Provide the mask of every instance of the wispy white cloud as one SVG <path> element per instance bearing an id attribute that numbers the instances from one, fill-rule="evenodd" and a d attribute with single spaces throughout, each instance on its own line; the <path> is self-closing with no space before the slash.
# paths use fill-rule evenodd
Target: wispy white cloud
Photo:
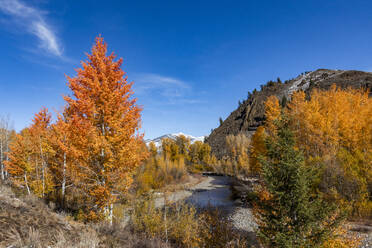
<path id="1" fill-rule="evenodd" d="M 162 76 L 162 75 L 146 73 L 147 74 L 140 74 L 136 76 L 136 81 L 139 85 L 140 84 L 146 88 L 146 87 L 151 88 L 163 87 L 167 87 L 171 86 L 172 87 L 176 87 L 185 89 L 189 88 L 189 85 L 185 82 L 179 79 L 174 78 L 172 77 Z"/>
<path id="2" fill-rule="evenodd" d="M 142 99 L 147 99 L 146 101 L 150 100 L 152 103 L 172 105 L 181 104 L 194 104 L 202 102 L 194 97 L 190 84 L 180 79 L 172 77 L 155 74 L 147 74 L 138 74 L 133 76 L 134 82 L 134 89 L 136 94 L 146 96 Z"/>
<path id="3" fill-rule="evenodd" d="M 186 91 L 190 89 L 189 84 L 179 79 L 174 78 L 160 75 L 156 74 L 139 74 L 134 77 L 136 93 L 141 94 L 150 93 L 154 93 L 155 91 L 165 97 L 173 98 L 175 97 L 179 97 L 183 96 Z"/>
<path id="4" fill-rule="evenodd" d="M 40 42 L 39 47 L 56 56 L 62 56 L 62 49 L 58 41 L 55 30 L 46 22 L 45 16 L 45 12 L 33 7 L 29 6 L 22 2 L 18 0 L 0 0 L 0 11 L 1 11 L 12 17 L 14 24 L 22 28 L 27 32 L 37 37 Z"/>

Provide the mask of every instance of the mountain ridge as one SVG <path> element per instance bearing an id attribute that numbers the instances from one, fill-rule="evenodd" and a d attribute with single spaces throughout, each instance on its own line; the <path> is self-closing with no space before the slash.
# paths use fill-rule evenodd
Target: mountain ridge
<path id="1" fill-rule="evenodd" d="M 210 135 L 204 141 L 210 145 L 214 154 L 219 158 L 223 157 L 226 153 L 225 142 L 226 136 L 231 134 L 236 135 L 239 133 L 243 133 L 250 137 L 253 134 L 257 127 L 263 124 L 265 120 L 264 111 L 264 103 L 267 98 L 272 95 L 277 96 L 279 100 L 285 99 L 290 99 L 292 93 L 298 90 L 303 90 L 309 98 L 312 90 L 316 88 L 325 90 L 330 88 L 335 83 L 337 87 L 344 88 L 350 87 L 355 88 L 364 88 L 369 89 L 371 95 L 372 87 L 372 73 L 368 72 L 353 70 L 340 70 L 318 69 L 318 70 L 302 73 L 294 79 L 287 80 L 283 83 L 279 80 L 275 82 L 270 80 L 266 85 L 261 85 L 261 91 L 254 90 L 253 93 L 249 93 L 248 98 L 241 103 L 217 128 L 213 129 Z"/>

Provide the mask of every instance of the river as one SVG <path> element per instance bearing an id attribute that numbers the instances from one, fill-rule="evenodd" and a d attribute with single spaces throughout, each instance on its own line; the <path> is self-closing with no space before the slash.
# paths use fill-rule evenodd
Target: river
<path id="1" fill-rule="evenodd" d="M 223 211 L 237 229 L 248 232 L 254 232 L 256 225 L 250 208 L 242 206 L 241 203 L 234 201 L 231 197 L 231 191 L 230 186 L 232 178 L 225 176 L 214 176 L 210 175 L 205 177 L 201 182 L 187 189 L 174 192 L 167 195 L 166 200 L 168 202 L 176 202 L 182 200 L 189 204 L 193 205 L 197 208 L 201 208 L 214 207 L 221 211 Z M 162 207 L 165 201 L 164 197 L 159 197 L 155 199 L 155 207 Z"/>

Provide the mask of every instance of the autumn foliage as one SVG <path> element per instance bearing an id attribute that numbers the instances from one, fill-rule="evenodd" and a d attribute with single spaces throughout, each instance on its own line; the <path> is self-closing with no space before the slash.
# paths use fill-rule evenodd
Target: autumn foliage
<path id="1" fill-rule="evenodd" d="M 284 106 L 280 106 L 278 99 L 274 96 L 269 97 L 265 104 L 266 123 L 256 131 L 252 139 L 252 146 L 250 150 L 250 157 L 251 168 L 258 168 L 261 183 L 256 192 L 257 196 L 254 206 L 254 210 L 259 226 L 259 234 L 262 241 L 272 247 L 341 247 L 358 247 L 360 240 L 348 232 L 343 225 L 336 220 L 347 214 L 352 217 L 367 218 L 372 216 L 371 188 L 372 168 L 372 99 L 368 97 L 369 92 L 362 89 L 341 89 L 333 86 L 328 90 L 313 90 L 309 97 L 302 91 L 293 93 L 289 102 Z M 333 206 L 333 210 L 329 212 L 329 206 Z"/>
<path id="2" fill-rule="evenodd" d="M 24 185 L 29 193 L 31 191 L 42 198 L 47 194 L 52 191 L 54 186 L 53 179 L 50 169 L 49 162 L 51 157 L 54 156 L 54 152 L 49 143 L 50 133 L 51 115 L 45 107 L 38 113 L 37 113 L 32 121 L 32 125 L 28 128 L 24 129 L 20 134 L 17 134 L 14 140 L 10 145 L 11 152 L 9 154 L 9 160 L 6 164 L 6 168 L 11 175 L 15 183 L 20 185 Z"/>
<path id="3" fill-rule="evenodd" d="M 73 95 L 63 96 L 66 103 L 64 110 L 58 116 L 56 123 L 51 123 L 51 115 L 44 108 L 35 117 L 31 126 L 18 134 L 11 145 L 10 160 L 7 164 L 7 168 L 15 183 L 23 185 L 29 190 L 43 197 L 57 195 L 60 200 L 64 201 L 67 193 L 78 192 L 84 206 L 80 210 L 81 217 L 85 219 L 95 219 L 104 216 L 111 216 L 113 205 L 130 186 L 132 182 L 132 174 L 147 155 L 143 140 L 143 135 L 139 135 L 141 108 L 137 105 L 131 88 L 133 83 L 128 82 L 125 72 L 121 69 L 122 59 L 115 60 L 116 56 L 112 53 L 107 56 L 107 44 L 98 36 L 87 61 L 82 62 L 82 68 L 78 69 L 76 77 L 67 77 L 69 87 Z"/>
<path id="4" fill-rule="evenodd" d="M 132 173 L 144 157 L 139 154 L 143 142 L 142 135 L 137 135 L 140 124 L 140 109 L 136 104 L 136 100 L 131 98 L 133 93 L 131 89 L 132 83 L 128 83 L 125 73 L 121 70 L 122 60 L 114 61 L 116 56 L 112 54 L 106 56 L 107 46 L 99 36 L 96 40 L 96 44 L 92 50 L 92 54 L 88 56 L 88 61 L 82 63 L 83 68 L 78 70 L 78 76 L 73 78 L 68 77 L 69 86 L 73 93 L 73 97 L 68 96 L 64 97 L 68 105 L 67 112 L 74 126 L 74 139 L 72 144 L 77 151 L 77 159 L 78 163 L 77 172 L 82 185 L 100 208 L 105 208 L 115 202 L 118 195 L 128 189 L 131 183 Z"/>
<path id="5" fill-rule="evenodd" d="M 197 141 L 191 144 L 190 139 L 182 135 L 176 137 L 176 139 L 164 138 L 161 142 L 161 146 L 158 147 L 151 141 L 148 146 L 149 158 L 139 167 L 135 176 L 135 185 L 138 193 L 145 193 L 151 190 L 165 190 L 170 189 L 178 183 L 185 183 L 189 178 L 189 173 L 198 173 L 210 170 L 213 168 L 209 165 L 215 162 L 216 158 L 211 155 L 211 147 L 207 144 L 200 141 Z"/>
<path id="6" fill-rule="evenodd" d="M 368 185 L 371 185 L 372 171 L 372 99 L 368 97 L 368 93 L 362 89 L 351 89 L 341 90 L 334 86 L 328 91 L 313 90 L 310 100 L 306 100 L 303 92 L 298 92 L 293 94 L 292 99 L 285 111 L 291 120 L 291 127 L 297 138 L 297 144 L 300 149 L 304 151 L 309 165 L 319 168 L 323 172 L 320 186 L 323 192 L 331 195 L 335 190 L 339 196 L 353 205 L 354 215 L 367 215 L 372 212 L 372 208 L 368 207 L 368 202 L 372 192 L 368 189 Z"/>
<path id="7" fill-rule="evenodd" d="M 248 151 L 250 147 L 250 140 L 244 133 L 240 133 L 236 135 L 228 135 L 226 138 L 226 144 L 228 152 L 228 156 L 225 161 L 228 167 L 231 167 L 233 174 L 240 175 L 248 175 L 250 170 L 249 165 L 249 155 Z"/>
<path id="8" fill-rule="evenodd" d="M 334 85 L 328 90 L 313 90 L 308 99 L 303 91 L 293 93 L 290 102 L 284 108 L 279 105 L 276 96 L 269 97 L 266 103 L 266 121 L 264 133 L 274 138 L 277 131 L 275 125 L 284 115 L 288 118 L 290 130 L 294 133 L 296 140 L 296 147 L 304 152 L 306 165 L 316 169 L 319 176 L 316 187 L 328 197 L 333 200 L 337 199 L 342 202 L 348 202 L 352 207 L 353 216 L 371 216 L 372 210 L 371 196 L 372 160 L 372 99 L 368 97 L 368 92 L 362 89 L 339 89 Z M 261 143 L 253 142 L 251 150 L 251 156 L 257 157 L 256 150 L 262 150 L 258 154 L 265 155 Z"/>
<path id="9" fill-rule="evenodd" d="M 253 136 L 252 135 L 250 154 L 250 170 L 252 174 L 256 175 L 260 173 L 261 172 L 261 168 L 262 166 L 259 160 L 260 156 L 264 156 L 266 154 L 266 150 L 265 139 L 266 139 L 265 128 L 261 126 L 257 128 L 257 129 Z"/>
<path id="10" fill-rule="evenodd" d="M 10 180 L 28 193 L 56 203 L 58 208 L 73 213 L 78 220 L 97 221 L 105 218 L 112 221 L 114 204 L 124 199 L 130 188 L 134 189 L 139 196 L 155 190 L 166 190 L 166 186 L 186 181 L 189 174 L 213 170 L 219 173 L 238 177 L 255 176 L 259 178 L 254 204 L 254 213 L 257 219 L 261 241 L 272 247 L 348 247 L 357 245 L 358 239 L 345 237 L 345 232 L 339 225 L 347 210 L 354 217 L 372 217 L 372 99 L 364 89 L 339 89 L 334 85 L 328 90 L 315 90 L 307 97 L 303 91 L 294 92 L 290 99 L 283 98 L 282 103 L 274 96 L 269 96 L 265 104 L 266 124 L 258 128 L 251 138 L 246 132 L 226 136 L 226 156 L 218 160 L 211 153 L 211 148 L 208 144 L 198 141 L 192 144 L 184 135 L 174 139 L 163 139 L 159 148 L 152 143 L 147 148 L 140 133 L 142 107 L 138 106 L 132 88 L 133 82 L 129 82 L 122 68 L 123 59 L 116 59 L 115 53 L 107 54 L 107 46 L 102 37 L 97 37 L 91 52 L 73 77 L 66 76 L 71 94 L 63 97 L 65 105 L 62 111 L 57 113 L 55 122 L 47 108 L 43 108 L 33 117 L 31 125 L 17 134 L 12 134 L 0 125 L 0 159 L 2 180 L 9 174 Z M 135 227 L 151 236 L 163 234 L 163 226 L 167 229 L 165 240 L 169 238 L 182 242 L 188 247 L 200 245 L 203 240 L 208 240 L 203 246 L 217 246 L 217 241 L 225 244 L 229 240 L 222 236 L 227 226 L 219 226 L 210 215 L 201 215 L 201 224 L 197 222 L 196 210 L 192 208 L 178 209 L 164 212 L 144 203 L 134 213 Z M 3 148 L 9 143 L 9 151 Z M 168 213 L 172 218 L 163 218 Z"/>

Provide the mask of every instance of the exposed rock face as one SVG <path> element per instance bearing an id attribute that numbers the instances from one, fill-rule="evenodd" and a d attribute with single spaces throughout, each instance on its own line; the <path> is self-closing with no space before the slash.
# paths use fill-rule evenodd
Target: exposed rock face
<path id="1" fill-rule="evenodd" d="M 352 70 L 347 71 L 343 70 L 335 70 L 319 69 L 319 70 L 304 73 L 294 79 L 289 80 L 284 83 L 271 82 L 261 88 L 261 91 L 256 91 L 235 110 L 230 115 L 218 128 L 214 129 L 210 135 L 206 138 L 206 142 L 212 147 L 212 151 L 216 156 L 220 158 L 226 153 L 225 142 L 226 136 L 231 134 L 235 135 L 242 132 L 249 136 L 253 134 L 257 127 L 263 124 L 265 119 L 264 112 L 264 103 L 268 96 L 275 95 L 280 101 L 284 96 L 289 100 L 292 93 L 298 90 L 304 90 L 308 96 L 314 88 L 323 89 L 328 89 L 334 84 L 342 88 L 352 87 L 355 88 L 366 88 L 372 91 L 372 73 Z"/>

